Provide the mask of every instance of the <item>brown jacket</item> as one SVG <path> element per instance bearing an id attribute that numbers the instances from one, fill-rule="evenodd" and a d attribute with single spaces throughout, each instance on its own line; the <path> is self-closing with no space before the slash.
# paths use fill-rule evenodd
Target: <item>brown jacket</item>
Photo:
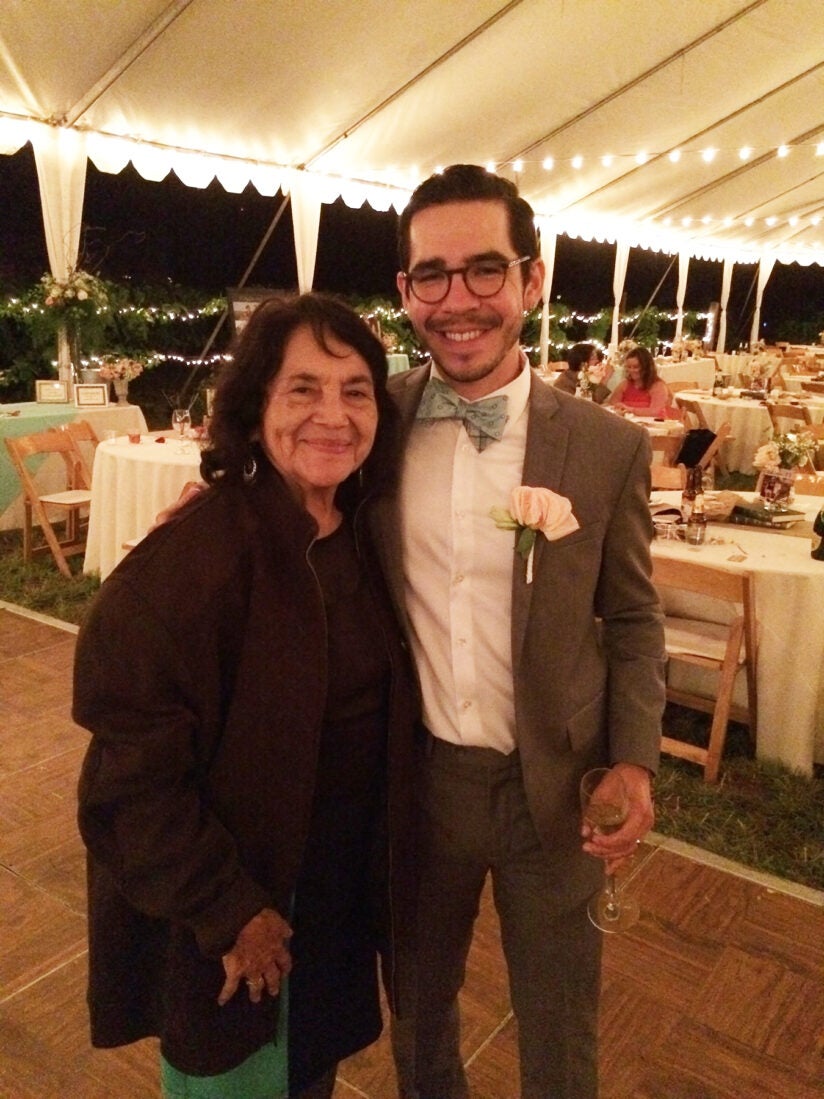
<path id="1" fill-rule="evenodd" d="M 245 923 L 265 905 L 288 914 L 309 822 L 325 693 L 325 617 L 319 586 L 306 556 L 316 528 L 267 465 L 252 486 L 212 489 L 134 549 L 104 585 L 78 639 L 73 717 L 93 733 L 79 783 L 79 823 L 89 851 L 90 1004 L 94 1045 L 120 1045 L 155 1033 L 175 1067 L 197 1074 L 215 1074 L 234 1066 L 274 1035 L 277 1004 L 267 997 L 257 1007 L 241 994 L 220 1009 L 215 999 L 224 977 L 220 959 Z M 413 905 L 414 686 L 404 651 L 388 614 L 373 626 L 387 637 L 393 667 L 388 782 L 392 929 L 395 941 L 408 942 Z M 390 1002 L 395 998 L 393 955 L 387 948 L 384 970 Z"/>

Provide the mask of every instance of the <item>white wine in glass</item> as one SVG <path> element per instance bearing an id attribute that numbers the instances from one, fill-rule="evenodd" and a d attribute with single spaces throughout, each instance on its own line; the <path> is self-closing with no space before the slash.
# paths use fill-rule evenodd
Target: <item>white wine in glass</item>
<path id="1" fill-rule="evenodd" d="M 614 833 L 624 824 L 629 811 L 629 795 L 620 773 L 608 768 L 597 768 L 586 772 L 580 782 L 581 809 L 584 819 L 596 834 L 606 835 Z M 624 931 L 637 922 L 640 912 L 637 900 L 617 890 L 614 875 L 608 875 L 604 887 L 591 901 L 588 908 L 589 917 L 593 924 L 604 932 L 613 933 Z"/>

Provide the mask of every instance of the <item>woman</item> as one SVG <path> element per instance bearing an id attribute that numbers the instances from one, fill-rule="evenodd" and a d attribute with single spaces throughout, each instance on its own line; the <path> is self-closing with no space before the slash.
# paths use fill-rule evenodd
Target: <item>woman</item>
<path id="1" fill-rule="evenodd" d="M 610 395 L 610 390 L 603 382 L 607 375 L 601 366 L 602 355 L 593 344 L 581 343 L 573 346 L 567 353 L 568 369 L 561 372 L 554 384 L 557 388 L 572 394 L 576 393 L 579 385 L 581 369 L 585 370 L 590 378 L 589 389 L 593 400 L 599 404 L 605 402 Z M 598 375 L 597 380 L 593 379 L 592 375 Z"/>
<path id="2" fill-rule="evenodd" d="M 624 363 L 625 379 L 618 383 L 607 403 L 620 411 L 633 413 L 637 415 L 656 417 L 666 416 L 671 404 L 671 395 L 666 383 L 659 378 L 652 353 L 646 347 L 636 347 L 627 353 Z"/>
<path id="3" fill-rule="evenodd" d="M 380 946 L 388 1000 L 397 1011 L 398 945 L 409 942 L 408 915 L 414 911 L 412 803 L 414 691 L 404 652 L 364 535 L 364 514 L 394 470 L 395 411 L 386 394 L 385 349 L 354 313 L 331 298 L 309 294 L 261 304 L 240 337 L 233 363 L 219 383 L 202 473 L 211 486 L 143 540 L 105 583 L 77 642 L 74 718 L 94 734 L 81 774 L 79 822 L 89 853 L 90 1001 L 93 1044 L 111 1047 L 159 1034 L 166 1096 L 258 1099 L 331 1097 L 337 1062 L 376 1039 L 381 1029 L 375 958 Z"/>

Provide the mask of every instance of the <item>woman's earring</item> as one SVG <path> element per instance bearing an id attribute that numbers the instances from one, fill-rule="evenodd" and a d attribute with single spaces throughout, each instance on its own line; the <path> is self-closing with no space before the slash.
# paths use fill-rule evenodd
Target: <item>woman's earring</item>
<path id="1" fill-rule="evenodd" d="M 358 484 L 360 489 L 363 489 L 364 479 L 363 465 L 358 470 Z"/>
<path id="2" fill-rule="evenodd" d="M 255 457 L 250 455 L 244 464 L 243 469 L 243 479 L 245 484 L 250 484 L 254 481 L 257 471 L 257 463 Z"/>

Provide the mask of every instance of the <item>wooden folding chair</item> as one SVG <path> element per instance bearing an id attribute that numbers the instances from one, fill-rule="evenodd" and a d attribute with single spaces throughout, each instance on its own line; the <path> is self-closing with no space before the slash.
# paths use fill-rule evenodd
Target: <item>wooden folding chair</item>
<path id="1" fill-rule="evenodd" d="M 24 500 L 23 557 L 27 563 L 36 555 L 51 552 L 60 571 L 67 578 L 72 574 L 66 558 L 85 549 L 85 534 L 81 530 L 81 510 L 89 506 L 91 501 L 90 484 L 87 480 L 72 436 L 67 432 L 54 429 L 19 437 L 6 437 L 4 441 L 21 484 Z M 37 456 L 59 454 L 64 463 L 66 474 L 66 490 L 43 494 L 36 487 L 32 473 L 27 465 L 27 460 Z M 64 538 L 60 540 L 49 517 L 49 509 L 61 509 L 65 519 Z M 42 529 L 47 545 L 33 547 L 33 524 L 34 520 Z"/>
<path id="2" fill-rule="evenodd" d="M 650 467 L 651 477 L 651 489 L 656 490 L 683 490 L 686 484 L 686 468 L 682 463 L 676 466 L 660 464 L 655 464 Z"/>
<path id="3" fill-rule="evenodd" d="M 728 475 L 728 470 L 721 454 L 721 448 L 731 437 L 731 425 L 729 421 L 724 421 L 719 426 L 715 434 L 715 438 L 704 453 L 698 463 L 702 470 L 708 470 L 713 463 L 722 475 Z"/>
<path id="4" fill-rule="evenodd" d="M 666 383 L 670 393 L 674 396 L 679 393 L 686 391 L 699 389 L 697 381 L 675 381 Z"/>
<path id="5" fill-rule="evenodd" d="M 790 431 L 798 430 L 795 425 L 801 430 L 807 423 L 804 410 L 798 405 L 783 403 L 768 404 L 767 409 L 774 432 L 779 434 L 787 431 L 787 421 L 791 424 Z"/>
<path id="6" fill-rule="evenodd" d="M 797 474 L 795 480 L 794 489 L 797 494 L 802 495 L 817 495 L 824 496 L 824 473 L 817 473 L 811 473 Z"/>
<path id="7" fill-rule="evenodd" d="M 712 607 L 720 609 L 723 622 L 707 621 L 675 613 L 665 615 L 665 639 L 668 662 L 668 681 L 673 665 L 679 662 L 718 672 L 717 696 L 713 698 L 687 690 L 667 686 L 667 699 L 677 704 L 711 714 L 712 722 L 707 747 L 700 747 L 664 734 L 661 745 L 663 752 L 696 763 L 703 768 L 705 782 L 712 783 L 717 780 L 730 718 L 747 724 L 753 744 L 757 734 L 757 628 L 753 579 L 750 573 L 735 573 L 701 563 L 654 557 L 653 578 L 657 588 L 708 597 Z M 733 691 L 737 673 L 744 666 L 747 685 L 747 705 L 733 703 Z"/>
<path id="8" fill-rule="evenodd" d="M 675 435 L 670 434 L 664 435 L 655 435 L 650 438 L 653 457 L 653 462 L 655 462 L 655 454 L 661 454 L 661 464 L 668 466 L 672 466 L 683 442 L 683 433 Z"/>
<path id="9" fill-rule="evenodd" d="M 812 380 L 802 380 L 800 384 L 803 391 L 818 394 L 824 394 L 824 381 Z"/>
<path id="10" fill-rule="evenodd" d="M 99 442 L 98 436 L 89 422 L 85 420 L 79 420 L 64 424 L 55 430 L 65 431 L 71 438 L 75 446 L 77 458 L 81 464 L 82 474 L 85 483 L 89 488 L 91 484 L 95 450 Z"/>

